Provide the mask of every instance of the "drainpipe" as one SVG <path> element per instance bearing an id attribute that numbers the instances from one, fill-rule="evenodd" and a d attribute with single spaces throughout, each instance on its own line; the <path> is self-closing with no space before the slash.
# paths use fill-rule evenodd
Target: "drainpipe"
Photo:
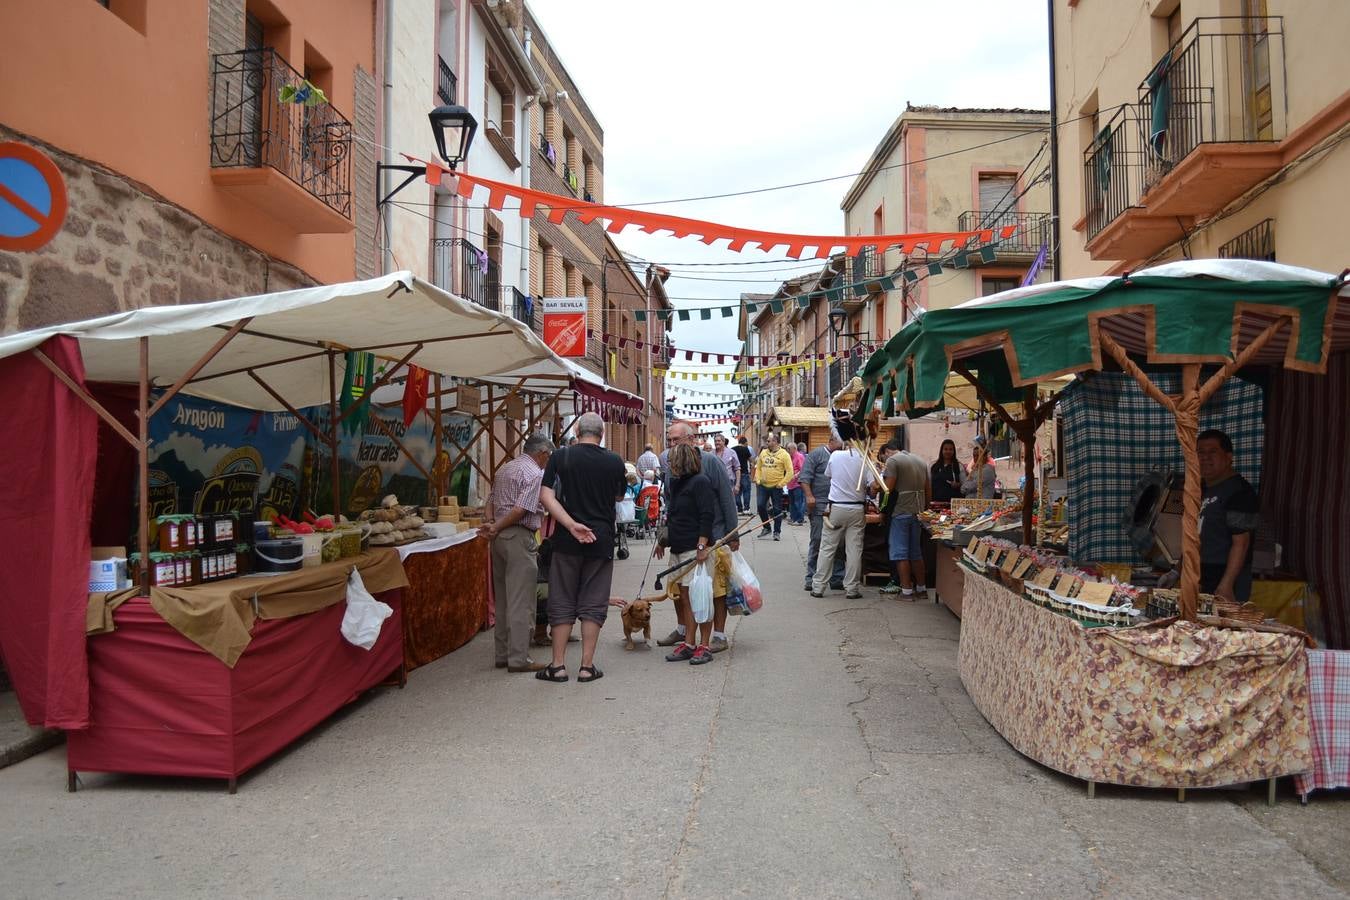
<path id="1" fill-rule="evenodd" d="M 1055 31 L 1055 0 L 1047 0 L 1049 55 L 1050 123 L 1050 135 L 1049 139 L 1052 194 L 1051 203 L 1051 224 L 1050 236 L 1053 254 L 1052 261 L 1052 280 L 1057 281 L 1061 280 L 1061 254 L 1060 187 L 1058 141 L 1058 122 L 1056 76 Z"/>
<path id="2" fill-rule="evenodd" d="M 384 66 L 382 91 L 383 95 L 383 128 L 381 144 L 385 146 L 392 146 L 392 98 L 393 10 L 394 0 L 384 0 Z M 377 229 L 384 231 L 383 235 L 377 234 L 377 240 L 384 236 L 384 248 L 382 256 L 381 274 L 387 274 L 393 267 L 392 240 L 392 229 L 389 223 L 389 217 L 392 213 L 391 207 L 386 205 L 383 210 L 383 221 L 377 221 Z M 392 180 L 394 173 L 387 170 L 383 173 L 385 182 L 381 190 L 381 196 L 387 196 L 394 186 Z M 386 158 L 386 151 L 382 148 L 377 148 L 379 157 L 387 164 L 393 161 Z"/>
<path id="3" fill-rule="evenodd" d="M 532 149 L 532 129 L 525 124 L 531 107 L 539 100 L 540 94 L 527 94 L 522 105 L 522 120 L 520 130 L 520 157 L 522 164 L 521 186 L 528 189 L 531 185 Z M 519 215 L 520 231 L 520 250 L 519 281 L 522 294 L 529 294 L 530 230 L 530 219 Z M 523 35 L 525 62 L 528 68 L 532 45 L 532 35 L 529 28 L 524 28 Z M 530 327 L 532 323 L 524 323 Z"/>

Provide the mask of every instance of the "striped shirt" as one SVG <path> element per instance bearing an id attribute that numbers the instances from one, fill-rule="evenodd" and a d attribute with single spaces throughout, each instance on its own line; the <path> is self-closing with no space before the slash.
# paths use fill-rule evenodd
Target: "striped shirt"
<path id="1" fill-rule="evenodd" d="M 531 456 L 522 455 L 498 468 L 489 496 L 489 504 L 494 522 L 503 520 L 513 508 L 518 507 L 526 511 L 518 524 L 532 531 L 541 527 L 543 509 L 539 497 L 543 471 Z"/>

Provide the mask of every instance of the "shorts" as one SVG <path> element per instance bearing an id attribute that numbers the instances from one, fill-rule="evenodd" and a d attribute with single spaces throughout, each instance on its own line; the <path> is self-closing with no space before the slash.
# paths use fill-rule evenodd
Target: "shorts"
<path id="1" fill-rule="evenodd" d="M 888 555 L 891 561 L 908 561 L 922 559 L 920 523 L 916 515 L 900 513 L 893 516 L 890 523 Z"/>
<path id="2" fill-rule="evenodd" d="M 671 565 L 674 566 L 688 562 L 692 562 L 696 559 L 697 551 L 690 551 L 683 553 L 671 553 Z M 693 578 L 699 569 L 699 565 L 695 564 L 689 567 L 680 577 L 677 582 L 679 585 L 688 586 L 691 584 Z M 712 558 L 710 553 L 709 562 L 711 562 Z"/>
<path id="3" fill-rule="evenodd" d="M 613 560 L 590 558 L 555 551 L 550 564 L 548 590 L 548 620 L 550 625 L 570 625 L 579 619 L 603 625 L 606 620 L 612 580 Z"/>

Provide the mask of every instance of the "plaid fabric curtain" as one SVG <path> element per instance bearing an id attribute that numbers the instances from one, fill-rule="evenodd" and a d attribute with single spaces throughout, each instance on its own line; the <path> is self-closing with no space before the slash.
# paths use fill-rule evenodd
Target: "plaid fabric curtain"
<path id="1" fill-rule="evenodd" d="M 1069 501 L 1070 551 L 1072 558 L 1087 562 L 1132 562 L 1136 557 L 1127 536 L 1131 495 L 1137 481 L 1158 465 L 1180 471 L 1185 467 L 1171 414 L 1143 393 L 1133 379 L 1123 373 L 1099 373 L 1064 389 L 1058 411 L 1063 418 Z M 1236 469 L 1258 490 L 1264 448 L 1263 391 L 1259 386 L 1231 378 L 1201 411 L 1200 430 L 1218 428 L 1233 438 Z M 1179 372 L 1149 375 L 1165 393 L 1176 395 L 1182 390 Z"/>

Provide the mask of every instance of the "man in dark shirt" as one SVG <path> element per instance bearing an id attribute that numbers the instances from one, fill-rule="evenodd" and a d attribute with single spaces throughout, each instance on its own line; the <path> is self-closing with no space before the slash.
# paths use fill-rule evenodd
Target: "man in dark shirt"
<path id="1" fill-rule="evenodd" d="M 559 526 L 552 537 L 553 551 L 549 572 L 548 614 L 552 632 L 553 664 L 536 674 L 542 680 L 567 681 L 564 654 L 573 623 L 580 618 L 582 633 L 582 658 L 577 681 L 588 682 L 603 676 L 593 660 L 600 630 L 606 618 L 612 578 L 615 531 L 615 503 L 624 495 L 626 470 L 621 457 L 601 447 L 605 424 L 598 414 L 588 412 L 579 417 L 575 427 L 579 442 L 551 454 L 543 475 L 540 499 Z"/>
<path id="2" fill-rule="evenodd" d="M 733 486 L 736 498 L 737 508 L 740 513 L 749 513 L 751 500 L 751 484 L 750 465 L 752 457 L 752 452 L 748 445 L 748 439 L 742 434 L 733 450 L 739 459 L 739 472 L 738 483 Z"/>
<path id="3" fill-rule="evenodd" d="M 1203 497 L 1200 513 L 1201 591 L 1238 603 L 1249 601 L 1251 590 L 1251 568 L 1253 536 L 1259 525 L 1259 500 L 1253 488 L 1233 467 L 1233 444 L 1228 435 L 1219 430 L 1206 430 L 1197 437 L 1197 448 L 1203 485 Z"/>

